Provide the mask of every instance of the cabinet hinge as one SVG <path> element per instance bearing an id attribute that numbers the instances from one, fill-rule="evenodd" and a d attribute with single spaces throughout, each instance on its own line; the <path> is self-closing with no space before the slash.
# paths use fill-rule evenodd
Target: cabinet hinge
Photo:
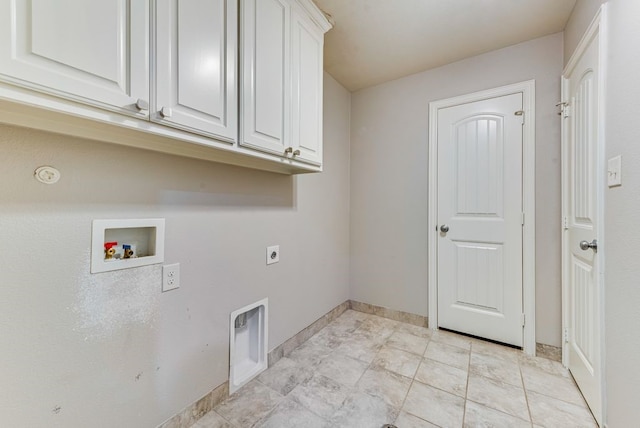
<path id="1" fill-rule="evenodd" d="M 571 110 L 568 102 L 560 102 L 556 104 L 556 107 L 559 107 L 559 111 L 558 115 L 560 115 L 564 118 L 570 117 Z"/>
<path id="2" fill-rule="evenodd" d="M 525 120 L 525 111 L 523 110 L 519 110 L 519 111 L 514 112 L 515 116 L 520 116 L 522 120 L 522 124 L 524 124 Z"/>
<path id="3" fill-rule="evenodd" d="M 565 215 L 562 220 L 563 228 L 564 230 L 568 230 L 569 229 L 568 224 L 568 219 Z"/>
<path id="4" fill-rule="evenodd" d="M 565 328 L 563 332 L 563 337 L 564 343 L 568 343 L 569 341 L 569 335 L 568 328 Z"/>
<path id="5" fill-rule="evenodd" d="M 522 327 L 525 327 L 526 321 L 525 315 L 523 312 L 521 315 L 521 321 Z"/>
<path id="6" fill-rule="evenodd" d="M 521 214 L 521 224 L 524 225 L 525 223 L 525 214 L 523 211 Z"/>

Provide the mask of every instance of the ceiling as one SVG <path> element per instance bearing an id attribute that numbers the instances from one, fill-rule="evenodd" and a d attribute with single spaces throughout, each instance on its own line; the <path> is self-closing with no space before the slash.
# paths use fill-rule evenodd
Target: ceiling
<path id="1" fill-rule="evenodd" d="M 460 60 L 465 58 L 558 32 L 563 30 L 577 0 L 313 0 L 323 11 L 331 15 L 335 27 L 325 35 L 325 70 L 348 89 L 353 91 Z"/>

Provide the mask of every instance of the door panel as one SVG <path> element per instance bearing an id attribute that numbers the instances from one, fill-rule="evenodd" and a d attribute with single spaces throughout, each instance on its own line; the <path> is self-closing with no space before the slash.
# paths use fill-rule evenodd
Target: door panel
<path id="1" fill-rule="evenodd" d="M 48 0 L 1 0 L 0 5 L 0 28 L 3 33 L 0 39 L 0 78 L 39 91 L 124 113 L 146 116 L 149 110 L 140 111 L 135 107 L 138 99 L 149 101 L 148 71 L 148 34 L 149 8 L 147 0 L 138 1 L 62 0 L 53 2 Z"/>
<path id="2" fill-rule="evenodd" d="M 441 109 L 438 113 L 438 224 L 449 226 L 448 232 L 439 231 L 438 248 L 438 326 L 518 346 L 523 344 L 522 312 L 522 117 L 513 114 L 522 109 L 522 94 L 518 93 L 482 101 Z"/>
<path id="3" fill-rule="evenodd" d="M 237 128 L 237 54 L 237 0 L 193 0 L 189 1 L 167 0 L 156 0 L 156 78 L 155 83 L 156 99 L 151 120 L 231 142 L 236 142 Z"/>
<path id="4" fill-rule="evenodd" d="M 599 253 L 591 249 L 581 250 L 580 241 L 591 242 L 598 237 L 598 181 L 597 177 L 599 117 L 598 80 L 599 37 L 595 35 L 570 74 L 566 76 L 571 113 L 565 117 L 568 133 L 568 190 L 566 238 L 568 264 L 567 269 L 569 309 L 568 326 L 568 362 L 569 368 L 597 420 L 601 421 L 602 414 L 600 345 L 601 341 L 601 324 L 599 272 Z"/>
<path id="5" fill-rule="evenodd" d="M 285 142 L 289 140 L 287 127 L 289 123 L 288 99 L 291 95 L 289 84 L 289 42 L 290 6 L 285 2 L 278 0 L 247 0 L 242 3 L 243 38 L 243 64 L 242 68 L 243 78 L 243 134 L 241 145 L 247 146 L 277 154 L 284 154 Z"/>
<path id="6" fill-rule="evenodd" d="M 292 143 L 301 153 L 295 158 L 319 165 L 322 163 L 322 115 L 323 81 L 322 69 L 323 53 L 323 34 L 316 28 L 314 24 L 300 14 L 292 11 L 292 35 L 291 40 L 292 48 L 292 95 L 293 99 L 292 120 Z"/>

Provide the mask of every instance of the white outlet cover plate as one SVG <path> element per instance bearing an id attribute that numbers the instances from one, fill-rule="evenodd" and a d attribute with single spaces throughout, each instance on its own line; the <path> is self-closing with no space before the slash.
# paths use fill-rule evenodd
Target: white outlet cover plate
<path id="1" fill-rule="evenodd" d="M 607 183 L 609 187 L 621 186 L 621 155 L 615 157 L 608 160 L 607 177 Z"/>
<path id="2" fill-rule="evenodd" d="M 163 266 L 162 285 L 162 291 L 164 292 L 179 288 L 180 286 L 180 264 L 178 263 Z"/>
<path id="3" fill-rule="evenodd" d="M 280 256 L 279 245 L 274 245 L 276 246 L 271 246 L 267 247 L 266 252 L 266 264 L 268 265 L 279 262 Z"/>

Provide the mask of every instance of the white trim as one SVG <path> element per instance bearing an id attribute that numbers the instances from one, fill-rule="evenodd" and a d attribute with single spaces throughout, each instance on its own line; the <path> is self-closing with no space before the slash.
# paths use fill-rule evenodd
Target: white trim
<path id="1" fill-rule="evenodd" d="M 449 107 L 517 93 L 523 93 L 523 108 L 525 112 L 525 122 L 523 128 L 523 211 L 525 215 L 525 223 L 523 229 L 523 306 L 526 322 L 523 332 L 523 349 L 526 354 L 535 355 L 536 350 L 535 329 L 535 79 L 523 82 L 429 103 L 429 185 L 428 244 L 429 326 L 436 331 L 438 327 L 437 292 L 437 235 L 436 231 L 438 210 L 437 201 L 438 184 L 437 179 L 437 122 L 438 110 Z"/>
<path id="2" fill-rule="evenodd" d="M 248 305 L 234 311 L 230 314 L 229 335 L 230 340 L 229 351 L 229 393 L 232 394 L 261 373 L 268 368 L 268 298 L 266 298 Z M 258 307 L 258 313 L 256 338 L 254 339 L 258 354 L 252 363 L 246 364 L 246 360 L 238 369 L 236 358 L 236 337 L 235 320 L 240 315 L 248 312 Z"/>
<path id="3" fill-rule="evenodd" d="M 607 61 L 607 4 L 603 3 L 598 10 L 563 71 L 562 80 L 562 100 L 566 101 L 569 97 L 569 89 L 566 78 L 573 70 L 584 53 L 593 37 L 599 36 L 598 71 L 599 75 L 598 88 L 598 124 L 599 122 L 597 153 L 597 179 L 596 188 L 598 201 L 596 222 L 599 259 L 598 260 L 598 269 L 600 312 L 600 352 L 601 420 L 597 421 L 602 426 L 607 426 L 606 404 L 606 390 L 605 359 L 606 355 L 605 338 L 605 253 L 606 249 L 605 234 L 605 205 L 607 168 L 606 161 L 606 141 L 605 136 L 606 120 L 606 101 Z M 564 332 L 569 326 L 570 307 L 569 290 L 569 253 L 567 232 L 563 229 L 562 238 L 562 328 L 563 335 L 562 352 L 562 363 L 567 368 L 569 363 L 569 343 L 564 341 Z M 568 140 L 568 131 L 563 120 L 562 141 L 562 212 L 563 221 L 568 215 L 568 192 L 569 186 L 568 167 L 569 157 L 567 152 Z"/>

